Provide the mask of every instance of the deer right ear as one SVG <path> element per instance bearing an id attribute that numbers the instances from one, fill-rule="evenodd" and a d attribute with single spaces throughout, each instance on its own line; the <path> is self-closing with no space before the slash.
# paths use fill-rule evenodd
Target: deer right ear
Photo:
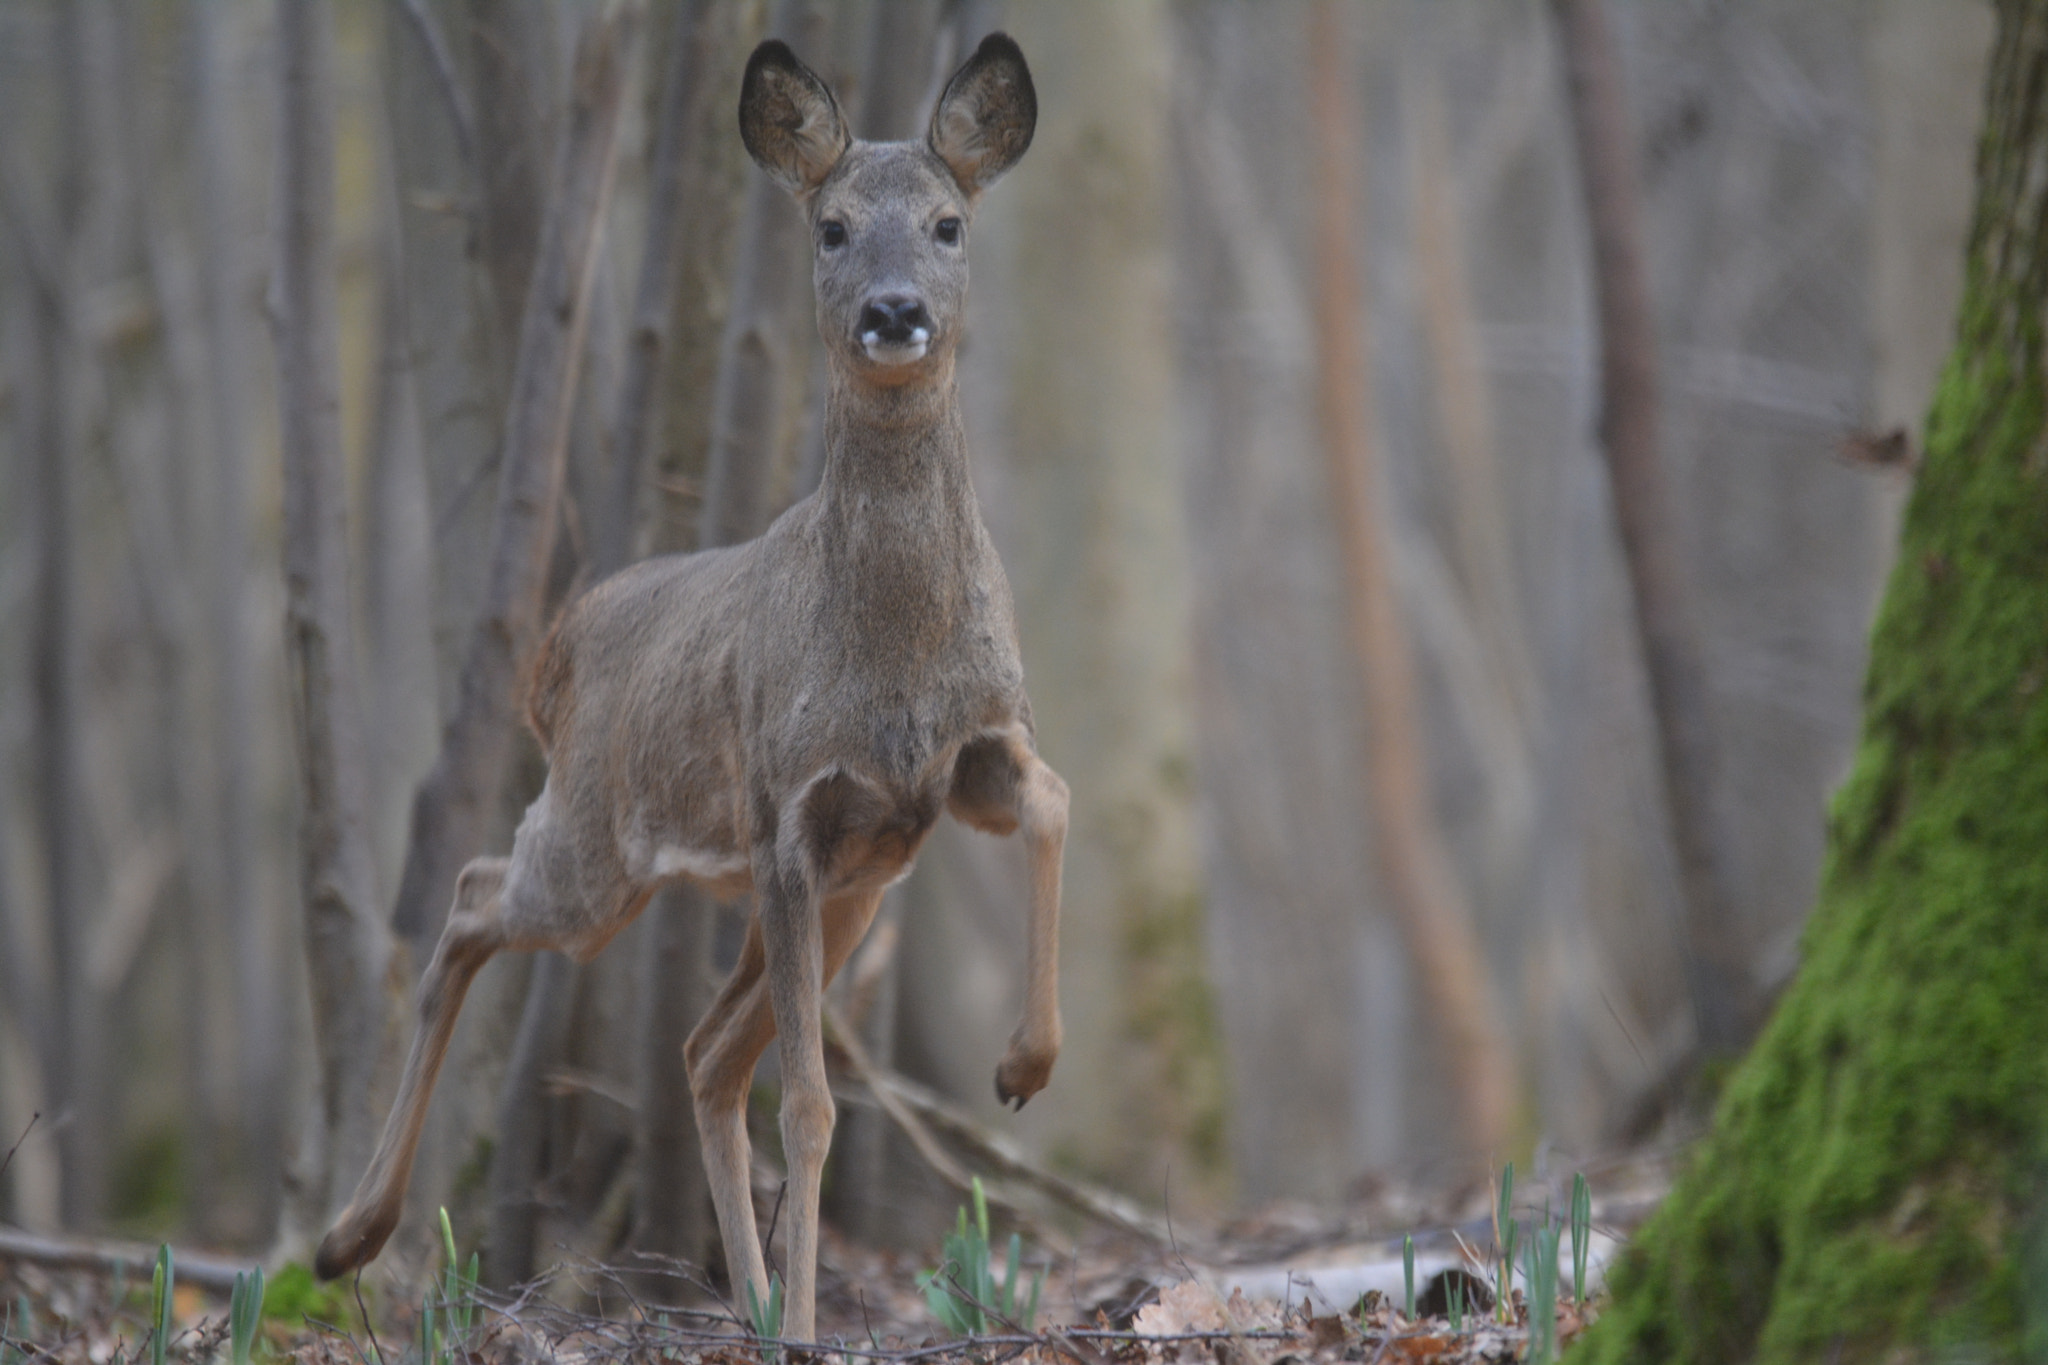
<path id="1" fill-rule="evenodd" d="M 770 177 L 801 200 L 813 193 L 837 164 L 851 142 L 850 131 L 829 89 L 782 41 L 770 39 L 758 45 L 744 71 L 739 110 L 740 134 L 751 157 Z"/>
<path id="2" fill-rule="evenodd" d="M 949 81 L 932 116 L 928 139 L 929 148 L 945 163 L 964 192 L 975 197 L 1020 160 L 1032 141 L 1037 113 L 1035 89 L 1021 50 L 1005 33 L 991 33 Z"/>

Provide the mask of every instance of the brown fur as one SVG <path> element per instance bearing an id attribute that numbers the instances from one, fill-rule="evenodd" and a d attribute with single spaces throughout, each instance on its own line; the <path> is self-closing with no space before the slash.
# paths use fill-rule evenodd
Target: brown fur
<path id="1" fill-rule="evenodd" d="M 818 490 L 745 545 L 646 561 L 596 585 L 560 616 L 535 662 L 527 713 L 550 758 L 549 780 L 521 823 L 509 859 L 479 859 L 464 871 L 446 932 L 421 984 L 419 1028 L 380 1147 L 352 1202 L 319 1248 L 315 1269 L 330 1277 L 371 1260 L 395 1226 L 427 1103 L 468 983 L 496 950 L 553 948 L 587 960 L 628 924 L 662 883 L 688 877 L 720 896 L 752 895 L 754 911 L 739 964 L 684 1050 L 730 1274 L 768 1293 L 749 1194 L 745 1100 L 754 1065 L 771 1039 L 781 1038 L 783 1146 L 789 1164 L 787 1337 L 812 1335 L 818 1180 L 834 1121 L 820 1034 L 820 995 L 868 927 L 884 887 L 907 871 L 942 810 L 993 834 L 1023 833 L 1033 876 L 1024 1012 L 995 1076 L 999 1096 L 1020 1105 L 1046 1084 L 1059 1048 L 1057 921 L 1067 788 L 1035 754 L 1010 593 L 974 501 L 953 372 L 966 294 L 966 231 L 977 197 L 1028 148 L 1036 108 L 1028 71 L 1013 42 L 993 35 L 950 82 L 924 143 L 851 143 L 830 92 L 779 43 L 763 43 L 747 66 L 740 122 L 750 153 L 802 203 L 814 231 L 819 321 L 830 359 L 826 469 Z"/>

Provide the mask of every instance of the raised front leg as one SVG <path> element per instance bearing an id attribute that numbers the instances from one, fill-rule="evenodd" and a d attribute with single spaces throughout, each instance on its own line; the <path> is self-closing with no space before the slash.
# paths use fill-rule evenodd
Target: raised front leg
<path id="1" fill-rule="evenodd" d="M 961 750 L 948 803 L 954 816 L 970 826 L 1002 836 L 1021 829 L 1030 862 L 1031 895 L 1027 934 L 1027 978 L 1022 1016 L 997 1071 L 995 1083 L 999 1100 L 1018 1109 L 1047 1084 L 1063 1038 L 1058 1001 L 1058 938 L 1062 857 L 1070 797 L 1065 782 L 1036 755 L 1021 730 L 981 738 Z"/>

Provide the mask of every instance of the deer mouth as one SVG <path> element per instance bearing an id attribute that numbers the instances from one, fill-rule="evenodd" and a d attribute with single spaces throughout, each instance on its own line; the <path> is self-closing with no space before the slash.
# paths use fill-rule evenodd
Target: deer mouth
<path id="1" fill-rule="evenodd" d="M 922 359 L 930 349 L 931 333 L 927 327 L 918 326 L 903 328 L 873 328 L 863 331 L 859 337 L 863 351 L 870 361 L 883 365 L 906 365 Z"/>

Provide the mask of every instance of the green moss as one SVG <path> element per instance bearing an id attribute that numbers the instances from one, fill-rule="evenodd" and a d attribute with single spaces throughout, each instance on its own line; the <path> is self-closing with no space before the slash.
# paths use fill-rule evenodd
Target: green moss
<path id="1" fill-rule="evenodd" d="M 112 1174 L 109 1213 L 115 1224 L 149 1236 L 177 1223 L 185 1210 L 186 1144 L 184 1129 L 174 1124 L 159 1124 L 142 1132 L 125 1145 Z"/>
<path id="2" fill-rule="evenodd" d="M 1613 1307 L 1571 1358 L 1576 1362 L 1764 1362 L 2019 1358 L 2023 1330 L 2047 1339 L 2023 1277 L 2048 1146 L 2048 609 L 2048 475 L 2039 294 L 2020 298 L 1982 258 L 1970 270 L 1958 347 L 1927 422 L 1926 458 L 1902 527 L 1900 553 L 1873 631 L 1863 736 L 1853 770 L 1831 808 L 1828 853 L 1801 971 L 1750 1055 L 1728 1080 L 1710 1130 L 1670 1198 L 1615 1273 Z"/>
<path id="3" fill-rule="evenodd" d="M 267 1278 L 262 1307 L 263 1317 L 298 1323 L 307 1321 L 344 1326 L 354 1318 L 355 1312 L 350 1301 L 354 1280 L 340 1280 L 323 1284 L 316 1279 L 310 1269 L 301 1263 L 291 1261 Z M 368 1293 L 371 1285 L 365 1280 L 360 1287 Z"/>
<path id="4" fill-rule="evenodd" d="M 1121 916 L 1128 983 L 1126 1021 L 1153 1067 L 1153 1084 L 1145 1101 L 1190 1165 L 1200 1193 L 1220 1199 L 1226 1192 L 1230 1164 L 1227 1134 L 1228 1100 L 1221 1031 L 1205 945 L 1205 909 L 1201 896 L 1134 892 L 1125 896 Z"/>

